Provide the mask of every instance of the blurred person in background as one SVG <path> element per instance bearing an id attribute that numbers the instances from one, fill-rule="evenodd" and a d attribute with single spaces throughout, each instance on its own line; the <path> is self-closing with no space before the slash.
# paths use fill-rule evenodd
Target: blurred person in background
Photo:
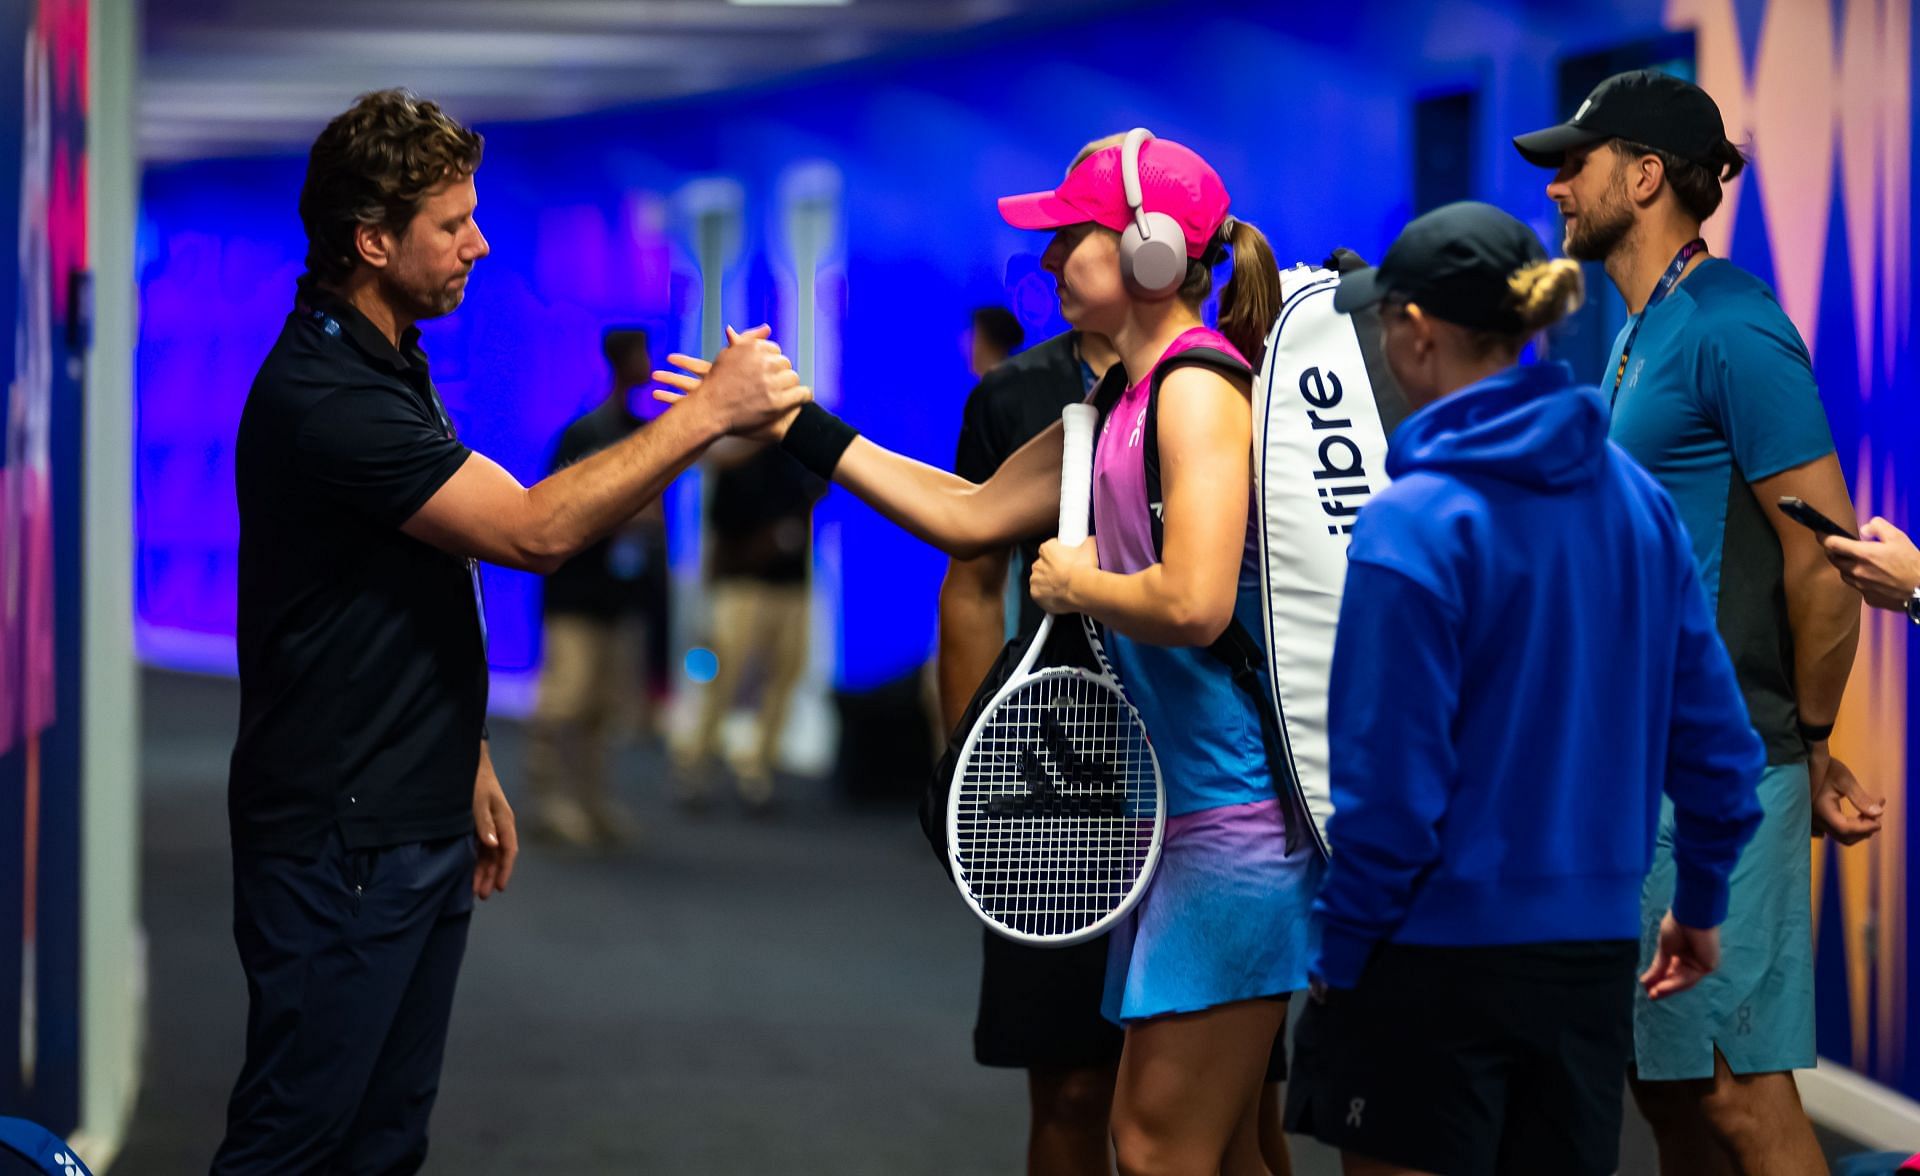
<path id="1" fill-rule="evenodd" d="M 664 561 L 664 514 L 657 498 L 621 528 L 571 559 L 544 580 L 542 654 L 534 716 L 529 727 L 527 769 L 535 805 L 533 832 L 557 843 L 576 846 L 624 844 L 636 833 L 635 821 L 609 790 L 606 759 L 616 739 L 630 727 L 651 735 L 652 713 L 646 676 L 647 610 L 659 606 L 657 565 Z M 620 441 L 648 423 L 639 411 L 652 368 L 646 331 L 616 327 L 603 334 L 603 349 L 611 371 L 612 386 L 599 406 L 571 422 L 560 435 L 547 469 L 553 474 Z"/>
<path id="2" fill-rule="evenodd" d="M 1024 342 L 1025 333 L 1017 318 L 1009 309 L 999 306 L 984 306 L 973 311 L 969 336 L 970 368 L 975 378 L 979 379 L 1018 351 Z"/>
<path id="3" fill-rule="evenodd" d="M 1102 1176 L 1113 1169 L 1107 1124 L 1125 1034 L 1101 1014 L 1108 948 L 1106 935 L 1069 947 L 1031 947 L 983 928 L 983 968 L 973 1047 L 979 1065 L 1027 1070 L 1030 1115 L 1027 1170 L 1031 1176 Z M 967 400 L 953 470 L 971 483 L 985 483 L 1011 454 L 1059 420 L 1063 407 L 1083 401 L 1119 357 L 1104 336 L 1068 331 L 988 369 Z M 937 678 L 943 732 L 954 732 L 1007 638 L 1030 639 L 1044 614 L 1026 589 L 1043 535 L 967 558 L 951 558 L 939 598 Z M 1011 626 L 1007 612 L 1010 593 L 1018 602 Z"/>
<path id="4" fill-rule="evenodd" d="M 707 561 L 710 647 L 718 665 L 703 697 L 696 732 L 677 757 L 678 795 L 683 804 L 696 807 L 708 800 L 713 764 L 720 754 L 725 720 L 756 671 L 760 692 L 752 741 L 745 753 L 728 759 L 740 798 L 754 811 L 764 811 L 774 799 L 773 771 L 792 696 L 805 669 L 809 653 L 811 533 L 812 509 L 827 487 L 774 445 L 734 438 L 714 447 L 705 464 L 713 483 L 707 497 Z"/>

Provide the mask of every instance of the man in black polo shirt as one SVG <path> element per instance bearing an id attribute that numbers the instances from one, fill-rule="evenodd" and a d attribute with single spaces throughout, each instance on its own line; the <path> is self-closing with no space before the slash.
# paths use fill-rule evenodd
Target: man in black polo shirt
<path id="1" fill-rule="evenodd" d="M 315 140 L 299 206 L 310 249 L 292 313 L 250 391 L 237 439 L 236 478 L 241 521 L 238 638 L 242 702 L 228 798 L 234 850 L 235 935 L 249 987 L 247 1051 L 213 1173 L 414 1173 L 421 1165 L 471 903 L 507 886 L 517 849 L 513 818 L 487 753 L 485 632 L 476 560 L 545 573 L 632 517 L 719 435 L 777 417 L 809 397 L 762 328 L 723 351 L 707 387 L 649 428 L 529 488 L 460 443 L 434 390 L 413 324 L 456 309 L 473 265 L 489 251 L 473 217 L 482 138 L 404 90 L 366 94 Z"/>

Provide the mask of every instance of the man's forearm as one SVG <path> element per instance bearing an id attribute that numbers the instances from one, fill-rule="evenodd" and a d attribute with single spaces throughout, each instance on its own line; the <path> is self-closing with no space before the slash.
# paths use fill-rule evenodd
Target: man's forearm
<path id="1" fill-rule="evenodd" d="M 940 602 L 938 655 L 936 673 L 943 724 L 948 732 L 954 730 L 1001 648 L 1005 622 L 1004 596 L 971 591 L 943 589 Z"/>
<path id="2" fill-rule="evenodd" d="M 564 561 L 632 519 L 657 498 L 672 480 L 687 469 L 725 431 L 714 417 L 691 404 L 669 410 L 647 427 L 615 444 L 542 480 L 527 491 L 533 526 L 539 531 L 531 545 Z"/>
<path id="3" fill-rule="evenodd" d="M 1837 715 L 1856 652 L 1859 634 L 1860 599 L 1824 561 L 1792 570 L 1785 587 L 1795 655 L 1795 692 L 1801 723 L 1809 725 L 1831 724 Z"/>

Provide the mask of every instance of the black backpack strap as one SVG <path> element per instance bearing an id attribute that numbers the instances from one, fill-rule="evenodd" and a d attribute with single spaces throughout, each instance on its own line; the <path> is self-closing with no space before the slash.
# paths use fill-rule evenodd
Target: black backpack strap
<path id="1" fill-rule="evenodd" d="M 1261 678 L 1264 656 L 1262 649 L 1238 619 L 1234 617 L 1225 631 L 1208 649 L 1209 654 L 1226 665 L 1236 687 L 1248 696 L 1258 714 L 1271 785 L 1282 803 L 1286 818 L 1286 853 L 1293 854 L 1305 838 L 1308 817 L 1304 802 L 1293 784 L 1293 775 L 1284 753 L 1286 741 Z"/>
<path id="2" fill-rule="evenodd" d="M 1157 560 L 1163 553 L 1164 527 L 1163 516 L 1164 504 L 1157 436 L 1158 404 L 1161 386 L 1172 372 L 1184 367 L 1201 367 L 1218 372 L 1230 379 L 1251 379 L 1253 373 L 1249 365 L 1232 355 L 1214 348 L 1199 347 L 1187 350 L 1162 360 L 1154 371 L 1149 392 L 1142 438 L 1144 477 L 1153 550 Z"/>

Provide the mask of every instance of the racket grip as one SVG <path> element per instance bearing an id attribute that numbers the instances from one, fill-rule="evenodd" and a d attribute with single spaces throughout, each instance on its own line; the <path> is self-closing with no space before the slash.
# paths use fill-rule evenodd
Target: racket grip
<path id="1" fill-rule="evenodd" d="M 1063 411 L 1064 443 L 1058 535 L 1061 542 L 1069 546 L 1078 546 L 1086 540 L 1088 533 L 1095 428 L 1098 417 L 1097 410 L 1086 404 L 1070 404 Z"/>

